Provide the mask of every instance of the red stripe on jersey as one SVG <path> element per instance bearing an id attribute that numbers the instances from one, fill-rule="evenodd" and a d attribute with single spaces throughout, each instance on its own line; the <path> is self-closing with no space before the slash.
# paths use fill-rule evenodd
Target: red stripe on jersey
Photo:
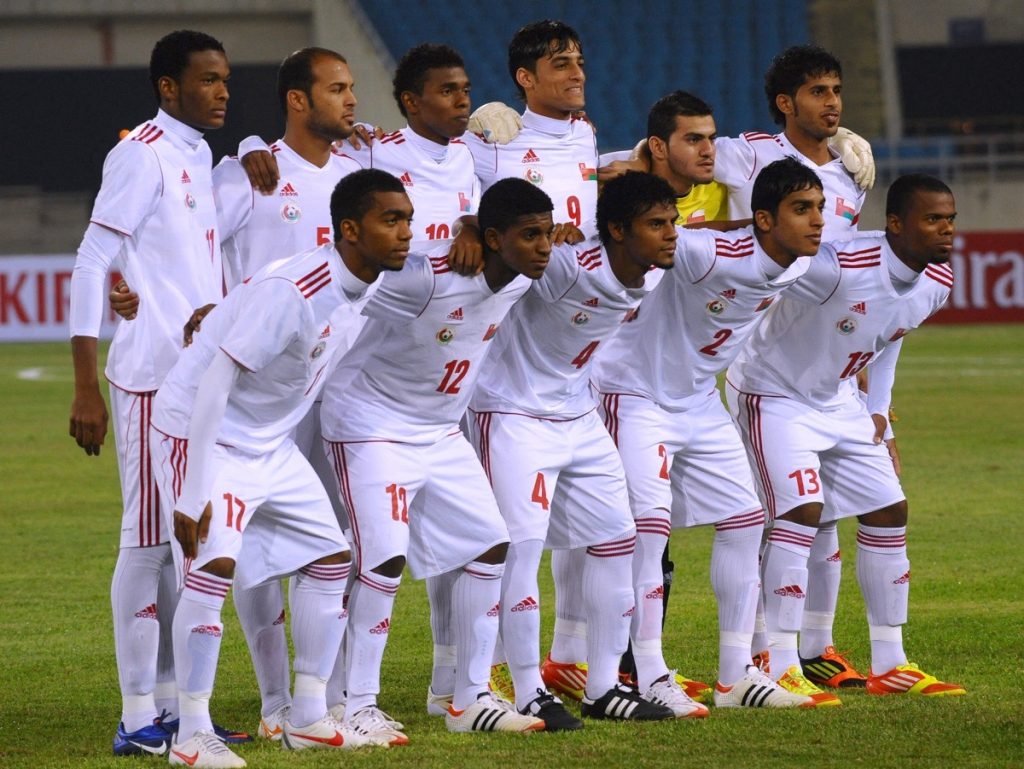
<path id="1" fill-rule="evenodd" d="M 837 251 L 837 254 L 840 258 L 845 257 L 855 257 L 867 254 L 875 254 L 880 253 L 880 246 L 874 246 L 862 250 L 849 252 Z"/>
<path id="2" fill-rule="evenodd" d="M 308 395 L 313 390 L 327 366 L 322 366 L 317 372 L 312 382 L 303 395 Z"/>
<path id="3" fill-rule="evenodd" d="M 727 250 L 738 250 L 747 248 L 753 244 L 753 238 L 748 236 L 735 240 L 735 241 L 722 238 L 715 238 L 716 248 L 720 247 Z"/>
<path id="4" fill-rule="evenodd" d="M 459 139 L 454 138 L 449 140 L 449 144 L 465 144 L 464 142 Z"/>
<path id="5" fill-rule="evenodd" d="M 479 435 L 478 446 L 480 460 L 489 483 L 493 483 L 491 473 L 489 446 L 489 432 L 492 415 L 492 412 L 478 412 L 476 416 L 477 430 Z"/>
<path id="6" fill-rule="evenodd" d="M 850 263 L 840 262 L 840 267 L 843 269 L 859 269 L 877 267 L 881 265 L 881 260 L 877 261 L 871 261 L 859 263 Z"/>
<path id="7" fill-rule="evenodd" d="M 158 140 L 164 133 L 163 129 L 158 129 L 156 132 L 141 140 L 142 142 L 147 144 L 151 144 Z"/>
<path id="8" fill-rule="evenodd" d="M 776 138 L 773 135 L 761 132 L 748 132 L 742 134 L 742 138 L 748 141 L 764 140 Z"/>
<path id="9" fill-rule="evenodd" d="M 158 128 L 152 124 L 146 123 L 132 139 L 134 141 L 144 142 L 146 138 L 154 132 L 158 130 Z"/>
<path id="10" fill-rule="evenodd" d="M 602 262 L 600 256 L 600 248 L 595 248 L 583 252 L 577 253 L 577 260 L 580 266 L 586 270 L 591 271 L 601 266 Z"/>
<path id="11" fill-rule="evenodd" d="M 328 262 L 324 262 L 318 266 L 313 270 L 304 276 L 295 281 L 297 286 L 301 289 L 305 286 L 320 279 L 321 273 L 325 273 L 329 274 Z"/>
<path id="12" fill-rule="evenodd" d="M 451 269 L 447 262 L 445 262 L 438 264 L 432 264 L 433 274 L 438 275 L 447 273 L 451 272 Z"/>
<path id="13" fill-rule="evenodd" d="M 399 145 L 405 142 L 405 138 L 400 131 L 397 131 L 384 137 L 380 140 L 382 144 L 394 143 Z"/>
<path id="14" fill-rule="evenodd" d="M 300 289 L 304 297 L 308 299 L 318 292 L 320 290 L 331 283 L 331 279 L 330 274 L 323 276 L 319 282 L 311 285 L 304 289 Z"/>
<path id="15" fill-rule="evenodd" d="M 953 288 L 953 280 L 952 273 L 933 269 L 933 266 L 928 266 L 925 270 L 925 275 L 935 281 L 949 289 Z"/>

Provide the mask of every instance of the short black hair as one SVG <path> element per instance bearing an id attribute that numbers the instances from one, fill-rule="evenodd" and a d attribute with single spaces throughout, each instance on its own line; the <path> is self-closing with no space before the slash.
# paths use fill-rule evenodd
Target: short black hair
<path id="1" fill-rule="evenodd" d="M 794 158 L 788 157 L 768 164 L 756 177 L 751 196 L 751 212 L 765 210 L 775 216 L 782 201 L 792 192 L 813 188 L 824 189 L 821 180 L 814 171 Z"/>
<path id="2" fill-rule="evenodd" d="M 405 53 L 397 66 L 393 80 L 393 94 L 402 115 L 407 116 L 401 97 L 402 93 L 407 91 L 421 96 L 430 69 L 466 68 L 460 54 L 449 45 L 425 43 L 411 48 Z"/>
<path id="3" fill-rule="evenodd" d="M 162 77 L 169 77 L 179 82 L 184 70 L 188 67 L 191 53 L 212 50 L 224 52 L 223 44 L 208 34 L 191 30 L 177 30 L 162 37 L 154 46 L 151 53 L 149 69 L 151 83 L 158 103 L 160 102 L 159 81 Z"/>
<path id="4" fill-rule="evenodd" d="M 277 93 L 282 112 L 287 113 L 287 93 L 291 90 L 299 90 L 306 94 L 312 107 L 312 86 L 314 81 L 313 66 L 317 59 L 321 57 L 330 57 L 347 64 L 347 60 L 340 54 L 332 50 L 320 47 L 307 47 L 293 52 L 283 60 L 279 68 L 277 80 Z"/>
<path id="5" fill-rule="evenodd" d="M 378 169 L 363 169 L 350 174 L 341 179 L 332 192 L 330 203 L 330 211 L 335 243 L 340 237 L 340 221 L 347 219 L 360 221 L 373 206 L 375 193 L 399 192 L 405 194 L 405 188 L 401 181 L 393 175 Z"/>
<path id="6" fill-rule="evenodd" d="M 666 142 L 676 129 L 676 116 L 712 116 L 712 107 L 698 97 L 685 91 L 677 90 L 660 98 L 651 108 L 648 115 L 647 128 L 647 137 L 655 136 Z"/>
<path id="7" fill-rule="evenodd" d="M 601 242 L 606 245 L 611 241 L 609 223 L 614 223 L 622 226 L 628 230 L 635 218 L 646 213 L 654 207 L 662 204 L 671 206 L 674 213 L 677 195 L 667 181 L 653 174 L 631 171 L 609 181 L 605 184 L 597 205 L 597 226 Z"/>
<path id="8" fill-rule="evenodd" d="M 810 78 L 834 74 L 842 80 L 842 68 L 838 59 L 821 47 L 812 45 L 801 45 L 788 48 L 773 59 L 765 75 L 765 92 L 770 112 L 775 123 L 781 126 L 785 126 L 785 116 L 776 105 L 776 97 L 782 93 L 794 97 L 801 86 Z"/>
<path id="9" fill-rule="evenodd" d="M 523 68 L 535 73 L 537 61 L 550 55 L 564 52 L 574 45 L 582 56 L 583 49 L 580 37 L 574 29 L 563 22 L 546 19 L 529 24 L 517 30 L 508 46 L 508 69 L 520 97 L 525 99 L 525 92 L 516 79 L 518 69 Z"/>
<path id="10" fill-rule="evenodd" d="M 888 189 L 886 201 L 886 216 L 895 215 L 901 218 L 905 215 L 914 195 L 919 191 L 942 193 L 953 195 L 951 190 L 942 180 L 930 175 L 921 173 L 905 174 L 897 178 Z"/>
<path id="11" fill-rule="evenodd" d="M 492 228 L 499 232 L 504 232 L 521 217 L 552 212 L 553 206 L 551 199 L 542 189 L 522 179 L 510 177 L 498 181 L 486 190 L 481 197 L 478 213 L 478 224 L 481 234 Z"/>

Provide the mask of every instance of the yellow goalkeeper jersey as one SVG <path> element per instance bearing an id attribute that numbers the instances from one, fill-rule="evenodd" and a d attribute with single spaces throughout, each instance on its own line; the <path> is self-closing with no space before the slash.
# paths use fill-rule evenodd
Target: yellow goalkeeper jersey
<path id="1" fill-rule="evenodd" d="M 682 225 L 708 221 L 728 220 L 728 187 L 718 182 L 713 181 L 705 184 L 694 185 L 688 194 L 677 198 L 676 204 L 678 216 L 675 224 Z"/>

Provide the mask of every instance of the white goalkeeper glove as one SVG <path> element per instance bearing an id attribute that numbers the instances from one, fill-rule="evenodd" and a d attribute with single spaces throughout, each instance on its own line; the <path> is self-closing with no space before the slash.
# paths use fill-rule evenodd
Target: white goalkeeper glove
<path id="1" fill-rule="evenodd" d="M 468 130 L 482 136 L 485 142 L 497 144 L 506 144 L 515 139 L 522 127 L 522 123 L 520 114 L 500 101 L 485 103 L 473 112 L 468 123 Z"/>
<path id="2" fill-rule="evenodd" d="M 839 127 L 835 136 L 829 140 L 830 147 L 837 151 L 844 166 L 854 177 L 856 183 L 863 190 L 868 190 L 873 187 L 875 179 L 875 165 L 870 143 L 862 137 L 845 128 Z"/>

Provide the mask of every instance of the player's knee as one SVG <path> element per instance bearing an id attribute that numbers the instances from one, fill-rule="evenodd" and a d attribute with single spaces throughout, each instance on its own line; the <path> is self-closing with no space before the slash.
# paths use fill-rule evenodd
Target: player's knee
<path id="1" fill-rule="evenodd" d="M 801 525 L 815 527 L 819 525 L 823 508 L 823 504 L 818 502 L 810 502 L 796 507 L 777 517 Z"/>
<path id="2" fill-rule="evenodd" d="M 212 574 L 223 579 L 233 579 L 235 567 L 235 561 L 230 558 L 216 558 L 207 563 L 198 570 Z"/>
<path id="3" fill-rule="evenodd" d="M 498 544 L 479 556 L 473 560 L 486 564 L 500 564 L 505 562 L 508 548 L 508 542 Z"/>
<path id="4" fill-rule="evenodd" d="M 859 520 L 863 525 L 881 527 L 894 528 L 906 526 L 908 519 L 908 505 L 906 499 L 878 510 L 859 516 Z"/>
<path id="5" fill-rule="evenodd" d="M 371 569 L 371 571 L 385 577 L 395 579 L 401 577 L 406 561 L 405 556 L 396 556 L 388 560 Z"/>
<path id="6" fill-rule="evenodd" d="M 341 552 L 326 556 L 315 561 L 312 563 L 326 565 L 335 565 L 349 563 L 351 562 L 351 552 L 347 550 Z"/>

